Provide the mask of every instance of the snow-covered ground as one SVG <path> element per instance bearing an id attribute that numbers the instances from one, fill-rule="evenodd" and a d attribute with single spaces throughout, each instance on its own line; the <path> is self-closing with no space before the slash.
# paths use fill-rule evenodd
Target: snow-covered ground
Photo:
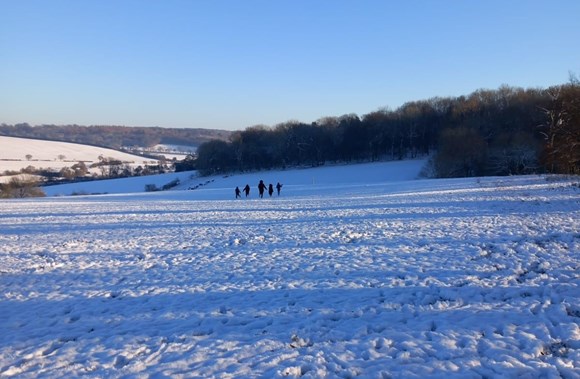
<path id="1" fill-rule="evenodd" d="M 145 187 L 148 185 L 153 185 L 159 188 L 177 179 L 182 183 L 189 183 L 191 177 L 196 175 L 196 172 L 182 172 L 178 173 L 173 173 L 141 176 L 126 178 L 100 180 L 54 185 L 41 187 L 47 196 L 68 196 L 74 194 L 114 194 L 131 193 L 146 192 Z"/>
<path id="2" fill-rule="evenodd" d="M 0 201 L 0 376 L 26 378 L 90 377 L 143 378 L 333 377 L 396 378 L 450 377 L 471 378 L 579 378 L 580 370 L 580 191 L 571 179 L 551 180 L 538 176 L 443 180 L 404 180 L 380 165 L 343 167 L 328 177 L 310 170 L 259 174 L 221 178 L 193 190 Z M 260 176 L 267 182 L 284 181 L 281 197 L 257 199 L 255 187 Z M 249 199 L 233 199 L 233 184 L 243 186 L 247 181 L 253 188 Z M 355 179 L 363 172 L 371 173 L 375 174 L 363 181 Z"/>
<path id="3" fill-rule="evenodd" d="M 58 170 L 64 167 L 69 167 L 81 161 L 86 163 L 87 167 L 94 163 L 99 163 L 99 156 L 106 158 L 112 158 L 128 163 L 133 166 L 155 164 L 159 163 L 155 160 L 135 155 L 125 153 L 115 150 L 79 144 L 12 137 L 0 136 L 0 174 L 7 170 L 16 171 L 31 166 L 37 169 L 53 169 Z M 99 173 L 98 169 L 92 169 L 92 172 Z"/>
<path id="4" fill-rule="evenodd" d="M 114 194 L 144 192 L 146 184 L 153 184 L 159 188 L 178 178 L 180 185 L 175 189 L 196 189 L 194 199 L 230 199 L 234 194 L 234 190 L 237 185 L 241 189 L 248 183 L 252 188 L 250 196 L 257 197 L 257 185 L 260 180 L 264 180 L 267 185 L 271 183 L 275 186 L 279 181 L 283 186 L 285 193 L 287 189 L 292 189 L 291 193 L 295 194 L 302 191 L 323 191 L 326 186 L 341 184 L 345 186 L 365 184 L 369 185 L 388 182 L 393 183 L 416 179 L 427 161 L 423 159 L 414 160 L 360 164 L 348 166 L 342 165 L 328 166 L 306 169 L 292 169 L 280 171 L 275 170 L 255 173 L 201 177 L 195 172 L 184 172 L 127 178 L 74 183 L 43 187 L 47 196 L 64 196 L 81 193 L 86 194 Z M 202 188 L 209 191 L 196 191 Z"/>

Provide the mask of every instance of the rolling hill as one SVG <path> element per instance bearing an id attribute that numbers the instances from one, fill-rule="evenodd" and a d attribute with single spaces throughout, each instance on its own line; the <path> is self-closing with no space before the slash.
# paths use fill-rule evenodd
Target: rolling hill
<path id="1" fill-rule="evenodd" d="M 79 144 L 32 139 L 0 136 L 0 175 L 7 171 L 18 171 L 32 165 L 37 169 L 45 169 L 58 170 L 64 167 L 69 167 L 78 162 L 83 162 L 88 166 L 99 161 L 99 157 L 108 158 L 112 158 L 133 166 L 152 164 L 157 164 L 157 160 L 136 155 L 126 153 L 115 150 Z"/>

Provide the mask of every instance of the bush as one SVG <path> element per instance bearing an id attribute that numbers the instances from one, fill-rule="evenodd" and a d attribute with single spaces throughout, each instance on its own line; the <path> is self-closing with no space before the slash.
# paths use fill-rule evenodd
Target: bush
<path id="1" fill-rule="evenodd" d="M 148 192 L 154 192 L 159 190 L 155 184 L 146 184 L 145 187 L 145 191 Z"/>
<path id="2" fill-rule="evenodd" d="M 168 190 L 180 184 L 180 180 L 178 179 L 176 179 L 172 181 L 164 185 L 163 184 L 162 190 Z"/>
<path id="3" fill-rule="evenodd" d="M 39 182 L 34 179 L 25 179 L 18 177 L 13 177 L 8 183 L 0 184 L 0 198 L 18 198 L 41 197 L 45 197 L 46 195 L 43 190 L 39 186 Z"/>

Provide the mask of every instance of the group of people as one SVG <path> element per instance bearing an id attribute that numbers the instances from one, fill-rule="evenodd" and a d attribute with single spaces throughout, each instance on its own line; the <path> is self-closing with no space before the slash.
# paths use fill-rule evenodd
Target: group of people
<path id="1" fill-rule="evenodd" d="M 263 198 L 264 194 L 267 190 L 270 197 L 274 194 L 274 187 L 271 183 L 267 186 L 261 179 L 258 185 L 259 198 Z M 241 192 L 244 191 L 246 199 L 250 195 L 250 187 L 247 183 L 246 186 L 241 191 L 238 186 L 235 189 L 235 194 L 236 198 L 241 198 Z M 281 191 L 282 185 L 278 182 L 275 187 L 277 191 L 277 195 L 279 196 Z"/>

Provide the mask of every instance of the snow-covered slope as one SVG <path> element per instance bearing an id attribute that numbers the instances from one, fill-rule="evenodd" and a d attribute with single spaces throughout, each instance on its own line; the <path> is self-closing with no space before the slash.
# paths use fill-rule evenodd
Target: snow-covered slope
<path id="1" fill-rule="evenodd" d="M 247 183 L 252 187 L 250 197 L 257 197 L 257 184 L 262 180 L 267 184 L 271 183 L 275 186 L 279 182 L 283 184 L 283 191 L 293 194 L 305 191 L 313 191 L 322 190 L 329 185 L 342 184 L 346 186 L 362 184 L 370 185 L 387 182 L 391 183 L 416 179 L 426 161 L 421 159 L 418 160 L 384 162 L 350 165 L 325 166 L 316 168 L 280 170 L 222 176 L 199 177 L 195 172 L 178 173 L 139 177 L 67 184 L 45 187 L 44 190 L 47 196 L 68 195 L 75 193 L 83 193 L 87 194 L 98 193 L 125 193 L 144 192 L 146 184 L 155 184 L 158 188 L 178 178 L 181 184 L 174 189 L 195 189 L 194 199 L 229 199 L 233 196 L 235 187 L 243 188 Z"/>
<path id="2" fill-rule="evenodd" d="M 0 136 L 0 174 L 7 170 L 19 170 L 28 166 L 33 166 L 38 169 L 43 168 L 50 168 L 59 169 L 63 167 L 69 167 L 80 161 L 86 162 L 87 167 L 92 163 L 99 162 L 99 156 L 106 158 L 113 158 L 125 162 L 130 162 L 135 165 L 151 164 L 152 160 L 150 159 L 109 149 L 71 143 L 40 140 L 19 138 L 14 137 Z M 30 160 L 26 158 L 28 154 L 31 156 Z"/>
<path id="3" fill-rule="evenodd" d="M 177 179 L 181 182 L 186 183 L 190 181 L 192 176 L 196 176 L 196 172 L 182 172 L 178 173 L 173 173 L 125 178 L 111 179 L 56 185 L 43 187 L 43 190 L 47 196 L 67 196 L 73 194 L 117 194 L 145 192 L 145 187 L 152 184 L 158 188 L 162 188 L 165 185 Z"/>
<path id="4" fill-rule="evenodd" d="M 222 178 L 240 184 L 252 181 L 251 199 L 233 199 L 232 182 L 222 187 L 217 180 L 192 191 L 181 191 L 0 201 L 0 377 L 37 378 L 87 377 L 92 378 L 269 378 L 273 377 L 450 378 L 516 377 L 575 378 L 580 377 L 580 191 L 570 180 L 548 181 L 542 177 L 525 177 L 437 180 L 389 181 L 380 169 L 366 182 L 350 181 L 347 173 L 323 183 L 305 170 L 303 180 L 263 176 L 265 180 L 287 182 L 280 197 L 258 199 L 255 195 L 255 177 Z M 363 166 L 353 166 L 353 178 Z"/>

